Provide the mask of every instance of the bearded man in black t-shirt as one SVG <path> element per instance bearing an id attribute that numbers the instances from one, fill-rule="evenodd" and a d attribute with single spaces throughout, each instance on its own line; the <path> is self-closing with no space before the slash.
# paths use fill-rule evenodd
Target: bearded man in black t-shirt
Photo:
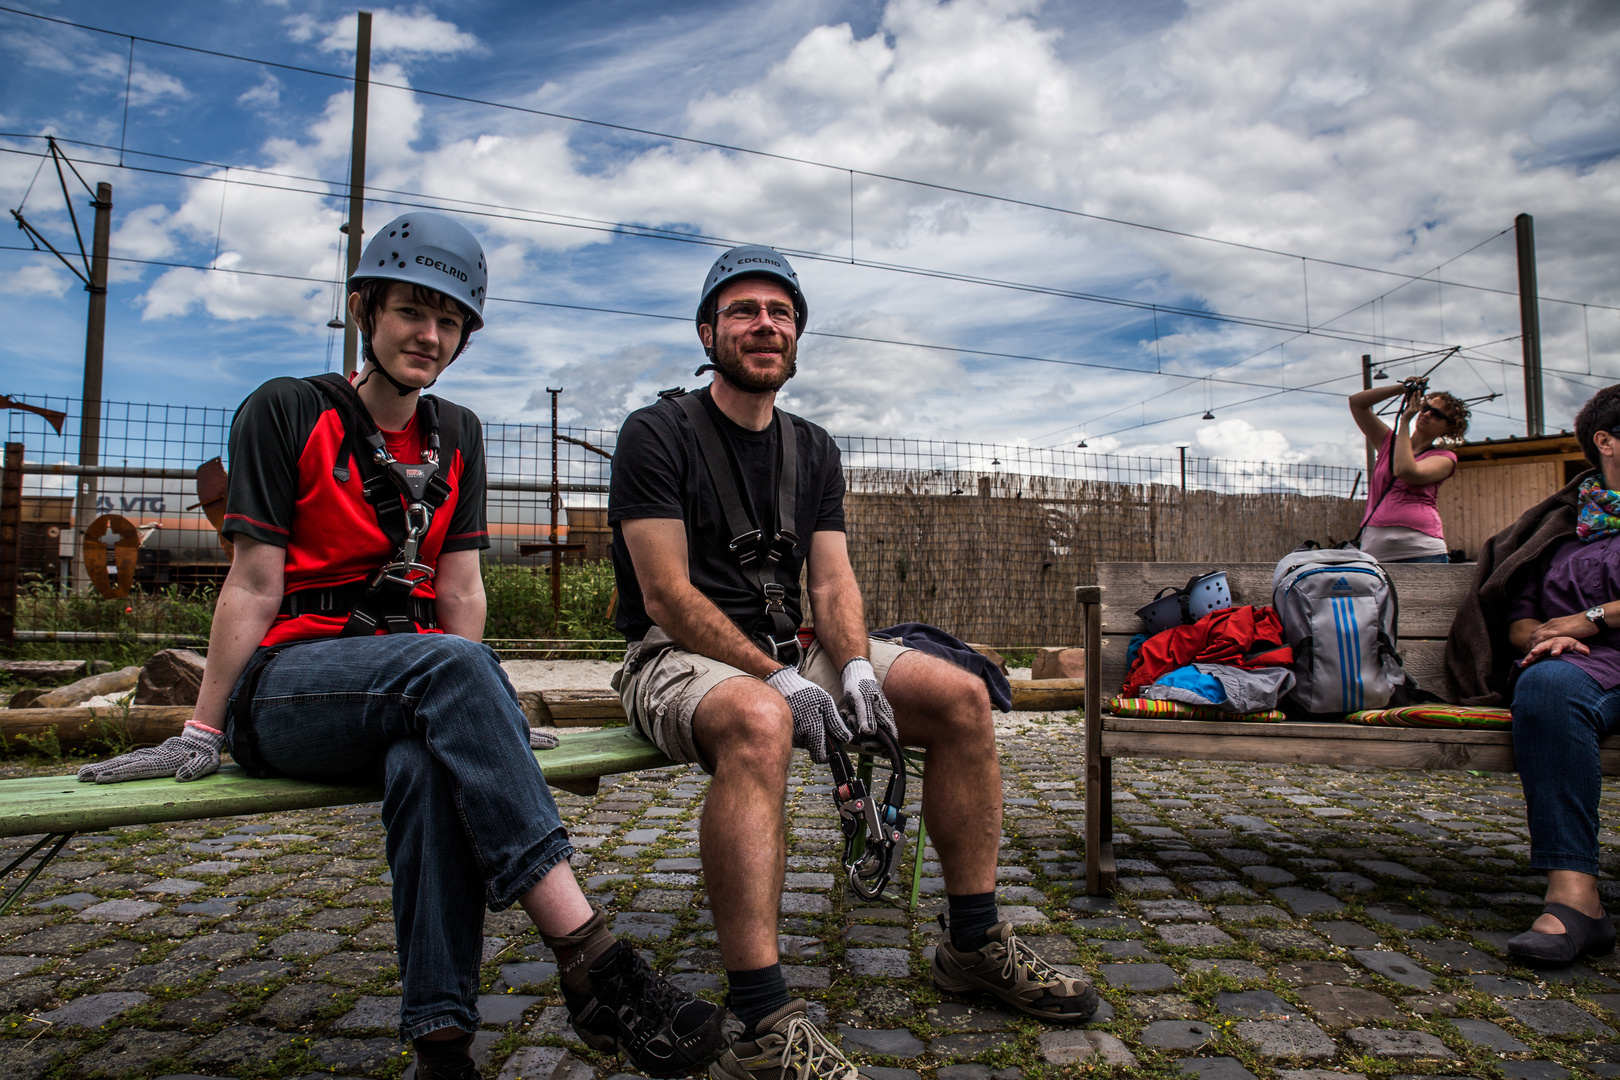
<path id="1" fill-rule="evenodd" d="M 869 638 L 844 532 L 842 467 L 837 446 L 819 426 L 773 408 L 777 392 L 793 374 L 807 307 L 796 276 L 784 257 L 767 247 L 728 250 L 712 267 L 698 305 L 697 329 L 714 373 L 710 386 L 692 395 L 669 394 L 627 418 L 613 460 L 609 513 L 620 602 L 617 623 L 628 640 L 626 661 L 614 681 L 632 723 L 675 760 L 697 763 L 712 775 L 699 834 L 704 881 L 729 982 L 728 1006 L 746 1028 L 740 1040 L 709 1069 L 715 1080 L 775 1080 L 798 1067 L 815 1077 L 852 1080 L 856 1070 L 808 1021 L 808 1003 L 791 997 L 779 962 L 777 926 L 785 863 L 784 810 L 789 760 L 796 745 L 824 764 L 830 745 L 884 732 L 928 752 L 922 813 L 942 866 L 950 910 L 949 933 L 937 948 L 932 978 L 943 990 L 982 990 L 1027 1013 L 1056 1022 L 1083 1022 L 1100 1003 L 1093 988 L 1043 962 L 999 919 L 993 891 L 1002 812 L 1001 783 L 987 688 L 977 675 L 889 640 Z M 804 648 L 798 580 L 804 567 L 815 618 L 812 643 Z M 735 504 L 716 482 L 715 469 L 729 469 Z"/>
<path id="2" fill-rule="evenodd" d="M 199 701 L 181 737 L 81 769 L 79 780 L 105 783 L 170 776 L 185 782 L 218 770 L 224 744 L 250 773 L 316 780 L 380 777 L 401 976 L 400 1032 L 415 1045 L 418 1080 L 480 1080 L 469 1046 L 477 1029 L 483 912 L 521 904 L 557 958 L 565 1002 L 577 1034 L 597 1051 L 621 1051 L 648 1076 L 683 1076 L 710 1063 L 740 1027 L 720 1008 L 668 983 L 606 929 L 605 914 L 585 898 L 569 864 L 572 845 L 531 747 L 527 721 L 493 651 L 481 643 L 486 611 L 479 552 L 488 545 L 481 425 L 470 411 L 420 392 L 433 384 L 482 324 L 487 276 L 482 248 L 464 227 L 443 215 L 413 211 L 384 226 L 367 245 L 349 285 L 349 313 L 363 333 L 365 364 L 353 386 L 337 376 L 271 380 L 248 397 L 232 421 L 225 535 L 234 538 L 234 560 L 217 602 Z"/>

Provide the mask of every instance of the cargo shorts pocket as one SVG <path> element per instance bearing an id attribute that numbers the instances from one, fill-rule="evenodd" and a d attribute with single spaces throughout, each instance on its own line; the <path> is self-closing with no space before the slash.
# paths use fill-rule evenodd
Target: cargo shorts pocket
<path id="1" fill-rule="evenodd" d="M 671 649 L 667 651 L 637 673 L 633 690 L 634 704 L 633 717 L 638 727 L 661 751 L 674 760 L 689 763 L 699 761 L 692 735 L 692 714 L 696 704 L 685 701 L 690 687 L 708 674 L 708 668 L 690 654 Z"/>

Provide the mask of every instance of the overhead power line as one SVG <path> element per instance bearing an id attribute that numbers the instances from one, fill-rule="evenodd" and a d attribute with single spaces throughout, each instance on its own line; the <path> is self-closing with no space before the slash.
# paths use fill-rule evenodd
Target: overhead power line
<path id="1" fill-rule="evenodd" d="M 807 330 L 804 336 L 989 358 L 1041 363 L 1155 377 L 1178 378 L 1188 384 L 1214 381 L 1226 385 L 1265 389 L 1275 393 L 1322 393 L 1326 396 L 1340 396 L 1313 389 L 1354 376 L 1346 375 L 1296 387 L 1279 387 L 1273 384 L 1242 380 L 1154 371 L 1125 365 L 977 349 L 969 347 L 825 331 Z M 109 256 L 110 261 L 137 265 L 303 282 L 328 287 L 332 281 L 321 277 L 264 271 L 256 271 L 172 261 Z M 690 323 L 690 316 L 579 304 L 491 295 L 487 302 L 550 308 L 685 323 Z M 22 245 L 0 245 L 0 250 L 42 254 L 34 248 Z M 1491 362 L 1512 366 L 1514 362 L 1485 357 Z M 1549 373 L 1567 374 L 1561 369 L 1543 367 Z M 1220 405 L 1226 409 L 1245 402 L 1240 401 Z M 1583 372 L 1566 373 L 1586 377 Z"/>
<path id="2" fill-rule="evenodd" d="M 470 104 L 658 139 L 822 169 L 843 174 L 911 186 L 1037 210 L 1305 262 L 1415 281 L 1433 279 L 1393 270 L 1313 256 L 1104 215 L 951 185 L 829 163 L 814 159 L 692 137 L 444 91 L 371 80 L 368 85 L 466 104 Z M 223 59 L 316 76 L 352 84 L 354 75 L 198 47 L 129 33 L 0 5 L 0 12 L 43 21 L 85 31 Z M 1445 282 L 1439 284 L 1505 295 L 1517 295 L 1516 291 L 1463 282 Z M 1544 302 L 1581 304 L 1543 295 Z"/>
<path id="3" fill-rule="evenodd" d="M 784 246 L 783 251 L 797 258 L 836 263 L 925 278 L 949 281 L 1203 320 L 1310 336 L 1364 346 L 1390 343 L 1443 344 L 1409 337 L 1390 339 L 1331 329 L 1325 324 L 1309 327 L 1297 323 L 1152 302 L 937 269 L 832 255 Z M 545 211 L 503 207 L 414 192 L 398 192 L 403 198 L 388 199 L 369 195 L 367 201 L 378 205 L 425 209 L 436 208 L 414 200 L 431 199 L 433 204 L 456 203 L 461 214 L 563 228 L 729 249 L 739 242 L 734 239 L 563 215 Z M 225 184 L 225 178 L 109 162 L 94 162 L 105 167 L 140 173 Z M 233 178 L 231 184 L 285 193 L 303 194 L 323 198 L 332 197 L 332 192 Z M 0 146 L 0 152 L 32 157 L 35 152 Z M 1200 380 L 1211 377 L 1163 373 L 1173 377 Z"/>

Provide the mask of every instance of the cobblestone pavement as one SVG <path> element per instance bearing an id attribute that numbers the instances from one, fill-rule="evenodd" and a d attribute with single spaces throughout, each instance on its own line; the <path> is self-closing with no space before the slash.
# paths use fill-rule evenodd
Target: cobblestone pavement
<path id="1" fill-rule="evenodd" d="M 1115 768 L 1122 891 L 1112 900 L 1083 896 L 1081 734 L 1072 717 L 1026 713 L 1006 725 L 1002 744 L 1006 813 L 1000 875 L 1003 909 L 1048 959 L 1082 968 L 1107 999 L 1100 1016 L 1083 1030 L 1048 1029 L 975 1000 L 940 996 L 926 978 L 942 889 L 937 862 L 926 862 L 921 911 L 863 904 L 836 886 L 838 832 L 824 774 L 800 755 L 792 780 L 788 878 L 781 932 L 789 979 L 872 1080 L 994 1080 L 1064 1074 L 1173 1077 L 1178 1067 L 1206 1079 L 1427 1075 L 1486 1077 L 1620 1076 L 1620 964 L 1610 957 L 1560 973 L 1534 972 L 1507 963 L 1502 944 L 1536 912 L 1541 881 L 1528 867 L 1522 802 L 1514 776 L 1121 760 Z M 109 1076 L 396 1077 L 408 1062 L 393 1034 L 399 993 L 378 809 L 375 805 L 143 827 L 79 837 L 0 924 L 0 1078 Z M 662 969 L 699 994 L 719 995 L 723 979 L 697 861 L 696 827 L 706 779 L 694 769 L 674 768 L 609 779 L 595 798 L 560 795 L 587 890 L 611 909 L 615 931 L 649 949 Z M 516 909 L 487 917 L 478 1053 L 499 1080 L 581 1080 L 612 1076 L 623 1063 L 598 1057 L 571 1040 L 550 956 Z M 1607 833 L 1606 873 L 1620 860 Z M 0 844 L 8 862 L 27 841 Z"/>

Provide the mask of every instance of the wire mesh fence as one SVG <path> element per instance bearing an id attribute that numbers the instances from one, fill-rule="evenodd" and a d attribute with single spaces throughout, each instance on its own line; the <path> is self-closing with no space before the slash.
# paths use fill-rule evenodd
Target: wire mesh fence
<path id="1" fill-rule="evenodd" d="M 1005 646 L 1076 643 L 1081 633 L 1071 587 L 1091 579 L 1098 560 L 1251 561 L 1276 558 L 1303 540 L 1336 541 L 1355 533 L 1365 481 L 1357 468 L 1186 457 L 1157 458 L 958 441 L 839 436 L 848 489 L 846 516 L 853 562 L 874 628 L 904 621 L 929 621 L 967 639 Z M 6 441 L 24 445 L 17 629 L 23 637 L 122 634 L 181 640 L 205 637 L 214 593 L 230 562 L 198 501 L 194 470 L 209 459 L 226 456 L 232 409 L 104 402 L 100 462 L 112 475 L 86 477 L 40 471 L 79 462 L 79 401 L 17 396 L 14 401 L 67 413 L 60 435 L 41 414 L 5 409 Z M 507 577 L 491 596 L 511 597 L 512 612 L 491 607 L 491 637 L 517 649 L 565 636 L 606 652 L 610 578 L 591 566 L 608 557 L 607 493 L 616 431 L 576 428 L 534 424 L 485 424 L 492 574 L 544 569 L 553 557 L 580 565 L 566 590 L 582 607 L 564 618 L 542 609 L 550 593 Z M 82 552 L 113 562 L 113 551 L 84 529 L 103 514 L 124 516 L 142 537 L 129 597 L 105 600 L 87 587 Z M 554 484 L 557 536 L 552 536 Z"/>

